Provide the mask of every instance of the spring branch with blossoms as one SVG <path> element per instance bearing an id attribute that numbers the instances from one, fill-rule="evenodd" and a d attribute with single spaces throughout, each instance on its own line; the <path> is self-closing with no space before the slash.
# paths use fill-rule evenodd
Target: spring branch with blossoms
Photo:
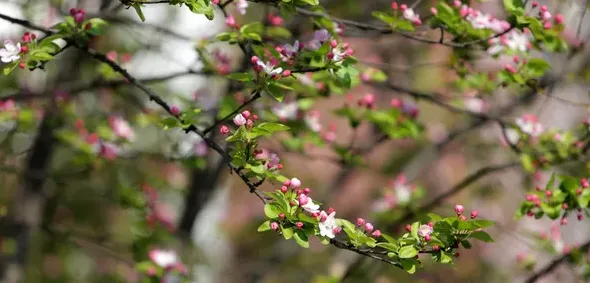
<path id="1" fill-rule="evenodd" d="M 446 217 L 430 212 L 449 198 L 488 174 L 520 165 L 527 174 L 551 168 L 568 162 L 585 160 L 590 143 L 590 134 L 587 124 L 574 131 L 547 131 L 534 115 L 528 114 L 511 121 L 499 113 L 495 115 L 484 112 L 480 100 L 467 98 L 464 106 L 460 106 L 436 92 L 427 92 L 392 83 L 383 71 L 362 65 L 355 57 L 353 47 L 340 37 L 354 30 L 385 35 L 394 34 L 415 42 L 449 47 L 453 49 L 452 68 L 458 76 L 457 91 L 472 91 L 491 94 L 499 86 L 520 91 L 542 92 L 542 79 L 551 72 L 551 64 L 530 54 L 532 50 L 551 52 L 581 52 L 581 41 L 563 39 L 564 19 L 560 14 L 553 15 L 546 6 L 514 0 L 504 0 L 507 20 L 497 19 L 470 6 L 467 1 L 437 1 L 426 18 L 406 4 L 392 3 L 389 9 L 371 13 L 381 25 L 359 22 L 330 16 L 317 0 L 221 1 L 196 0 L 139 1 L 121 0 L 122 4 L 133 9 L 144 22 L 143 5 L 165 4 L 183 6 L 212 20 L 217 8 L 223 13 L 228 30 L 200 43 L 196 49 L 204 66 L 202 70 L 189 70 L 160 77 L 138 79 L 125 69 L 123 60 L 112 54 L 99 52 L 92 46 L 95 39 L 104 36 L 109 24 L 99 17 L 88 19 L 84 9 L 72 8 L 62 22 L 48 28 L 0 13 L 0 18 L 31 30 L 23 35 L 20 42 L 6 40 L 0 52 L 4 74 L 9 75 L 19 69 L 32 71 L 43 68 L 67 49 L 74 48 L 99 62 L 102 78 L 85 85 L 76 85 L 65 88 L 72 94 L 91 89 L 132 85 L 167 114 L 166 118 L 157 116 L 154 120 L 166 130 L 175 129 L 198 136 L 208 148 L 218 153 L 224 163 L 262 203 L 266 219 L 258 227 L 259 232 L 271 231 L 308 249 L 310 240 L 314 236 L 323 244 L 350 251 L 369 259 L 380 261 L 414 274 L 422 264 L 422 257 L 429 256 L 436 262 L 453 265 L 461 247 L 470 249 L 474 240 L 492 244 L 492 238 L 485 230 L 494 225 L 494 221 L 482 219 L 477 210 L 467 211 L 463 205 L 455 204 L 453 216 Z M 336 219 L 336 210 L 317 201 L 309 188 L 299 178 L 282 176 L 283 163 L 277 154 L 268 152 L 260 145 L 261 141 L 286 133 L 305 136 L 309 141 L 332 146 L 344 166 L 363 165 L 363 151 L 353 149 L 354 137 L 349 145 L 338 145 L 334 129 L 325 130 L 311 110 L 298 122 L 299 109 L 309 109 L 314 100 L 332 93 L 343 93 L 361 84 L 383 91 L 402 93 L 418 102 L 422 101 L 452 113 L 471 118 L 477 123 L 458 132 L 469 131 L 488 121 L 500 125 L 502 139 L 519 161 L 479 169 L 442 194 L 416 207 L 409 206 L 410 200 L 419 199 L 417 190 L 409 188 L 404 178 L 396 181 L 395 196 L 388 196 L 382 204 L 387 212 L 399 204 L 408 205 L 392 222 Z M 334 112 L 356 130 L 362 124 L 370 124 L 380 136 L 375 144 L 388 140 L 417 140 L 424 132 L 417 104 L 409 100 L 395 98 L 383 105 L 378 96 L 369 92 L 355 103 L 349 100 Z M 200 108 L 180 110 L 146 83 L 163 81 L 186 75 L 225 77 L 237 83 L 248 97 L 222 112 L 212 121 L 204 120 Z M 527 196 L 516 216 L 560 218 L 562 225 L 567 224 L 566 216 L 577 211 L 579 220 L 590 200 L 587 180 L 569 176 L 552 177 L 545 190 L 539 188 Z M 135 134 L 125 120 L 119 117 L 109 117 L 109 132 L 89 133 L 83 122 L 75 124 L 80 136 L 62 135 L 60 140 L 88 156 L 110 160 L 122 157 L 120 145 L 135 140 Z M 310 41 L 283 42 L 290 37 L 277 18 L 268 17 L 268 23 L 256 22 L 242 24 L 226 10 L 232 4 L 243 16 L 250 3 L 257 3 L 278 9 L 284 14 L 309 17 L 317 26 Z M 173 276 L 187 277 L 187 269 L 174 251 L 152 249 L 136 268 L 147 277 L 164 279 Z M 495 58 L 505 54 L 513 58 L 492 76 L 472 71 L 467 52 L 481 51 Z M 238 72 L 230 72 L 226 58 L 205 48 L 207 44 L 221 42 L 240 47 L 250 66 Z M 13 94 L 0 98 L 0 109 L 10 114 L 10 119 L 24 119 L 15 112 L 15 101 L 51 97 L 51 93 Z M 421 37 L 417 31 L 426 26 L 441 32 L 438 40 Z M 150 200 L 148 209 L 156 211 L 157 193 L 147 185 L 143 190 Z M 564 255 L 532 277 L 528 283 L 549 272 L 568 257 Z M 277 104 L 271 111 L 254 110 L 253 105 L 262 100 L 270 100 Z M 287 148 L 296 152 L 303 152 L 301 143 L 291 143 Z M 401 226 L 405 231 L 398 237 L 385 233 Z M 295 103 L 284 99 L 291 93 L 301 94 Z M 265 182 L 276 189 L 270 193 L 259 188 Z M 224 137 L 227 149 L 214 133 Z M 552 187 L 557 178 L 561 182 L 558 189 Z M 55 41 L 66 42 L 62 48 Z"/>

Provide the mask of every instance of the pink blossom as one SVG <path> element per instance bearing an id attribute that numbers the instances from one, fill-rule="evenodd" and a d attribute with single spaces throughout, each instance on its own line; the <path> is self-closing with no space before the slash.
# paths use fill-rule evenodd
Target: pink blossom
<path id="1" fill-rule="evenodd" d="M 432 234 L 433 230 L 433 228 L 431 226 L 422 224 L 424 225 L 421 225 L 418 230 L 418 234 L 423 237 L 430 236 Z"/>
<path id="2" fill-rule="evenodd" d="M 536 116 L 531 114 L 526 114 L 521 117 L 517 118 L 515 122 L 522 132 L 529 135 L 533 137 L 537 137 L 543 132 L 543 128 L 542 124 L 538 122 L 538 120 Z"/>
<path id="3" fill-rule="evenodd" d="M 247 119 L 241 114 L 237 114 L 233 119 L 234 124 L 239 127 L 245 125 L 247 123 Z"/>
<path id="4" fill-rule="evenodd" d="M 129 140 L 127 141 L 132 141 L 135 139 L 135 135 L 133 130 L 129 125 L 123 118 L 116 116 L 111 116 L 108 120 L 111 128 L 115 134 L 116 135 L 123 138 Z"/>

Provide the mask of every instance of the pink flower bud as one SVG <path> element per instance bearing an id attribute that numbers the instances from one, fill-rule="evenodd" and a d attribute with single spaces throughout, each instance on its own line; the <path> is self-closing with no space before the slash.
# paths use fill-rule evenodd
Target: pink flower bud
<path id="1" fill-rule="evenodd" d="M 590 187 L 590 185 L 589 181 L 585 178 L 581 178 L 580 182 L 582 187 L 585 188 L 586 188 Z"/>
<path id="2" fill-rule="evenodd" d="M 462 4 L 463 3 L 459 0 L 454 0 L 453 3 L 453 5 L 457 8 L 459 8 Z"/>
<path id="3" fill-rule="evenodd" d="M 251 115 L 250 111 L 246 110 L 242 112 L 242 116 L 244 116 L 247 120 Z"/>
<path id="4" fill-rule="evenodd" d="M 399 5 L 398 3 L 394 1 L 394 2 L 391 3 L 391 6 L 394 11 L 399 9 Z"/>
<path id="5" fill-rule="evenodd" d="M 302 222 L 298 222 L 297 221 L 296 226 L 298 229 L 302 229 L 304 225 Z"/>
<path id="6" fill-rule="evenodd" d="M 367 222 L 362 218 L 357 218 L 357 224 L 358 226 L 362 226 Z"/>
<path id="7" fill-rule="evenodd" d="M 510 65 L 511 64 L 506 64 L 504 68 L 507 71 L 512 74 L 515 74 L 517 71 L 514 66 Z"/>
<path id="8" fill-rule="evenodd" d="M 259 60 L 260 59 L 256 56 L 252 56 L 251 59 L 251 63 L 255 65 L 256 65 Z"/>
<path id="9" fill-rule="evenodd" d="M 462 205 L 458 204 L 457 204 L 454 209 L 457 215 L 461 215 L 463 213 L 464 209 L 464 207 Z"/>
<path id="10" fill-rule="evenodd" d="M 287 193 L 288 189 L 286 186 L 282 186 L 281 189 L 280 189 L 282 193 Z"/>
<path id="11" fill-rule="evenodd" d="M 329 207 L 327 211 L 328 214 L 330 214 L 334 212 L 335 210 L 331 207 Z"/>
<path id="12" fill-rule="evenodd" d="M 290 186 L 291 185 L 291 181 L 289 180 L 285 180 L 287 181 L 284 181 L 283 185 L 286 186 Z"/>
<path id="13" fill-rule="evenodd" d="M 282 74 L 283 77 L 287 77 L 291 76 L 291 70 L 285 70 Z"/>
<path id="14" fill-rule="evenodd" d="M 427 242 L 431 240 L 432 239 L 431 235 L 426 235 L 425 237 L 424 235 L 424 240 Z"/>
<path id="15" fill-rule="evenodd" d="M 405 226 L 405 230 L 408 232 L 411 232 L 412 228 L 410 224 L 408 224 Z"/>
<path id="16" fill-rule="evenodd" d="M 170 109 L 171 113 L 176 116 L 178 116 L 180 112 L 179 108 L 175 106 L 172 106 Z"/>
<path id="17" fill-rule="evenodd" d="M 434 245 L 432 248 L 433 252 L 434 250 L 435 252 L 440 250 L 440 247 L 438 245 Z"/>
<path id="18" fill-rule="evenodd" d="M 538 1 L 533 1 L 532 4 L 533 9 L 534 8 L 538 7 L 539 3 L 538 5 Z"/>
<path id="19" fill-rule="evenodd" d="M 566 218 L 562 218 L 560 222 L 561 225 L 563 226 L 567 225 L 567 219 Z"/>
<path id="20" fill-rule="evenodd" d="M 437 9 L 434 7 L 432 7 L 431 6 L 430 11 L 433 15 L 437 15 L 438 13 Z"/>
<path id="21" fill-rule="evenodd" d="M 307 204 L 309 200 L 307 196 L 308 195 L 303 194 L 300 194 L 298 199 L 299 201 L 299 205 L 302 206 Z"/>
<path id="22" fill-rule="evenodd" d="M 465 221 L 466 219 L 466 217 L 464 215 L 460 215 L 459 217 L 461 221 Z"/>
<path id="23" fill-rule="evenodd" d="M 471 211 L 470 215 L 471 219 L 475 219 L 478 215 L 478 211 L 476 210 L 472 210 L 474 211 Z"/>
<path id="24" fill-rule="evenodd" d="M 371 232 L 372 232 L 374 228 L 372 224 L 370 223 L 366 223 L 365 226 L 365 230 L 370 233 Z"/>
<path id="25" fill-rule="evenodd" d="M 544 23 L 543 28 L 547 30 L 552 28 L 552 26 L 551 22 L 548 21 Z"/>
<path id="26" fill-rule="evenodd" d="M 567 210 L 569 206 L 568 205 L 567 203 L 563 203 L 562 205 L 562 209 L 565 210 Z"/>
<path id="27" fill-rule="evenodd" d="M 540 12 L 544 12 L 548 11 L 548 7 L 546 5 L 542 5 L 540 9 L 542 11 Z"/>
<path id="28" fill-rule="evenodd" d="M 558 24 L 562 24 L 564 21 L 564 16 L 561 14 L 557 14 L 555 17 L 555 23 Z"/>
<path id="29" fill-rule="evenodd" d="M 297 188 L 301 186 L 301 182 L 300 180 L 296 178 L 292 178 L 290 181 L 290 186 L 293 188 Z"/>
<path id="30" fill-rule="evenodd" d="M 552 191 L 548 190 L 546 191 L 545 192 L 545 193 L 547 197 L 551 197 L 552 195 Z"/>
<path id="31" fill-rule="evenodd" d="M 234 17 L 230 15 L 226 18 L 225 22 L 228 27 L 236 27 L 236 22 Z"/>
<path id="32" fill-rule="evenodd" d="M 583 215 L 581 214 L 577 214 L 577 219 L 580 221 L 584 220 L 583 219 Z"/>
<path id="33" fill-rule="evenodd" d="M 375 237 L 380 237 L 381 235 L 381 234 L 380 230 L 375 230 L 371 235 Z"/>
<path id="34" fill-rule="evenodd" d="M 582 195 L 583 191 L 581 188 L 577 188 L 576 192 L 578 196 L 579 195 Z"/>
<path id="35" fill-rule="evenodd" d="M 309 188 L 305 188 L 303 191 L 304 194 L 309 195 L 311 191 L 311 189 Z"/>
<path id="36" fill-rule="evenodd" d="M 333 233 L 336 234 L 336 235 L 341 233 L 342 229 L 341 227 L 337 227 L 333 229 Z"/>
<path id="37" fill-rule="evenodd" d="M 220 134 L 225 135 L 227 135 L 229 133 L 229 129 L 226 125 L 222 125 L 220 128 Z"/>
<path id="38" fill-rule="evenodd" d="M 303 190 L 300 189 L 296 191 L 296 195 L 298 196 L 302 194 L 303 194 Z"/>
<path id="39" fill-rule="evenodd" d="M 285 218 L 285 214 L 283 213 L 279 213 L 278 215 L 281 220 Z"/>
<path id="40" fill-rule="evenodd" d="M 401 6 L 400 4 L 400 9 L 403 11 L 407 10 L 407 5 L 406 4 L 402 4 Z"/>
<path id="41" fill-rule="evenodd" d="M 273 230 L 277 231 L 279 228 L 279 226 L 277 222 L 274 222 L 270 223 L 270 228 Z"/>
<path id="42" fill-rule="evenodd" d="M 337 40 L 333 40 L 330 42 L 330 45 L 332 48 L 336 48 L 338 46 L 338 42 Z"/>

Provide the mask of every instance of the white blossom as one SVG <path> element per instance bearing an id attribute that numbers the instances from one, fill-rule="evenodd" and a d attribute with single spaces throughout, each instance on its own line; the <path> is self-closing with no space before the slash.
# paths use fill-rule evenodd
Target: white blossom
<path id="1" fill-rule="evenodd" d="M 178 261 L 178 257 L 175 251 L 169 250 L 171 251 L 156 249 L 149 251 L 149 258 L 157 265 L 163 268 L 168 268 L 174 266 Z"/>
<path id="2" fill-rule="evenodd" d="M 20 59 L 21 46 L 20 43 L 14 44 L 14 42 L 10 40 L 5 40 L 4 43 L 4 48 L 0 49 L 0 60 L 4 63 L 8 63 L 16 61 Z"/>
<path id="3" fill-rule="evenodd" d="M 313 198 L 308 197 L 308 202 L 304 205 L 301 206 L 304 210 L 310 213 L 316 213 L 320 212 L 319 210 L 320 206 L 319 205 L 314 203 L 312 199 Z"/>
<path id="4" fill-rule="evenodd" d="M 324 221 L 319 223 L 318 225 L 320 230 L 320 235 L 323 236 L 327 237 L 331 239 L 335 237 L 335 230 L 339 227 L 336 222 L 335 216 L 335 212 L 333 212 L 329 215 L 328 215 Z M 320 215 L 320 217 L 325 216 L 327 212 L 323 211 L 322 211 Z"/>

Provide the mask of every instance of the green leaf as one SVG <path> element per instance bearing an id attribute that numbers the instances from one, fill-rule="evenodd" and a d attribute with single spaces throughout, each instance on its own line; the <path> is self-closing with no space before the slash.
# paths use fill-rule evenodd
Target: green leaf
<path id="1" fill-rule="evenodd" d="M 418 250 L 413 246 L 403 246 L 405 247 L 401 247 L 398 252 L 398 256 L 401 258 L 413 258 L 418 254 Z"/>
<path id="2" fill-rule="evenodd" d="M 286 131 L 290 129 L 288 126 L 278 123 L 265 122 L 258 125 L 257 128 L 262 129 L 269 132 L 273 133 L 279 131 Z"/>
<path id="3" fill-rule="evenodd" d="M 246 81 L 251 81 L 253 80 L 253 76 L 251 74 L 247 73 L 233 73 L 228 75 L 227 74 L 227 78 L 234 80 L 245 82 Z"/>
<path id="4" fill-rule="evenodd" d="M 534 168 L 532 159 L 530 155 L 522 153 L 520 157 L 523 168 L 526 172 L 530 172 L 528 173 L 534 172 L 535 168 Z"/>
<path id="5" fill-rule="evenodd" d="M 506 10 L 509 14 L 516 15 L 518 16 L 523 14 L 524 12 L 524 2 L 521 0 L 503 0 L 504 5 Z"/>
<path id="6" fill-rule="evenodd" d="M 259 34 L 263 32 L 264 28 L 263 24 L 260 22 L 255 22 L 244 25 L 240 29 L 240 33 L 244 34 L 251 33 L 257 34 L 259 37 Z"/>
<path id="7" fill-rule="evenodd" d="M 284 95 L 282 88 L 275 84 L 270 83 L 266 88 L 267 92 L 276 100 L 279 102 L 282 102 Z"/>
<path id="8" fill-rule="evenodd" d="M 419 222 L 414 222 L 411 226 L 411 234 L 415 239 L 419 239 L 418 234 L 418 232 L 420 224 Z"/>
<path id="9" fill-rule="evenodd" d="M 297 243 L 298 244 L 304 248 L 309 248 L 309 244 L 307 236 L 304 231 L 301 230 L 297 230 L 293 236 L 293 237 Z"/>
<path id="10" fill-rule="evenodd" d="M 108 25 L 109 24 L 105 21 L 99 18 L 93 18 L 88 21 L 88 24 L 90 24 L 90 28 L 85 32 L 94 36 L 98 36 L 103 34 L 105 29 Z"/>
<path id="11" fill-rule="evenodd" d="M 283 228 L 282 231 L 282 233 L 285 239 L 289 240 L 290 239 L 293 237 L 293 229 L 291 228 Z"/>
<path id="12" fill-rule="evenodd" d="M 471 249 L 472 247 L 471 243 L 470 242 L 466 240 L 462 240 L 461 243 L 462 246 L 467 249 Z"/>
<path id="13" fill-rule="evenodd" d="M 391 243 L 386 243 L 380 242 L 375 245 L 391 251 L 397 251 L 399 247 L 395 244 Z"/>
<path id="14" fill-rule="evenodd" d="M 208 20 L 213 20 L 214 14 L 213 5 L 210 5 L 209 0 L 190 0 L 183 3 L 194 13 L 197 14 L 202 14 L 206 16 Z"/>
<path id="15" fill-rule="evenodd" d="M 405 271 L 411 274 L 415 273 L 416 269 L 416 267 L 418 264 L 418 262 L 414 259 L 400 259 L 400 262 Z"/>
<path id="16" fill-rule="evenodd" d="M 265 215 L 269 218 L 273 219 L 278 218 L 278 214 L 281 212 L 279 207 L 274 203 L 267 203 L 266 205 L 265 203 L 264 209 Z"/>
<path id="17" fill-rule="evenodd" d="M 304 2 L 310 5 L 315 6 L 319 5 L 319 0 L 301 0 L 299 1 Z"/>
<path id="18" fill-rule="evenodd" d="M 34 60 L 43 61 L 47 61 L 53 59 L 53 55 L 50 54 L 41 50 L 35 50 L 29 54 L 29 59 Z"/>
<path id="19" fill-rule="evenodd" d="M 264 222 L 258 227 L 257 231 L 259 232 L 262 232 L 271 230 L 270 225 L 270 220 L 268 220 Z"/>
<path id="20" fill-rule="evenodd" d="M 142 22 L 146 22 L 144 21 L 146 20 L 142 10 L 141 9 L 141 5 L 138 3 L 134 3 L 133 6 L 137 14 Z"/>
<path id="21" fill-rule="evenodd" d="M 470 234 L 470 238 L 474 238 L 484 242 L 489 243 L 494 242 L 494 241 L 489 234 L 483 231 L 476 231 Z"/>
<path id="22" fill-rule="evenodd" d="M 537 58 L 533 58 L 528 61 L 527 65 L 526 65 L 529 71 L 531 76 L 538 77 L 542 76 L 547 70 L 551 68 L 550 64 L 544 60 Z"/>
<path id="23" fill-rule="evenodd" d="M 442 217 L 436 214 L 432 213 L 428 213 L 427 215 L 433 222 L 437 222 L 442 220 Z"/>

